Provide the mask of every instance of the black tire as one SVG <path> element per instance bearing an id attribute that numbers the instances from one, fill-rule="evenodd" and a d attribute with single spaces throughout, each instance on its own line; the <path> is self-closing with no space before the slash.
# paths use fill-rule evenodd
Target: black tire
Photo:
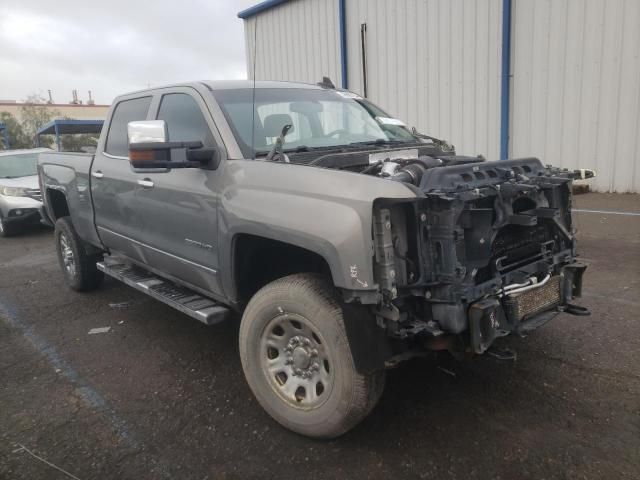
<path id="1" fill-rule="evenodd" d="M 88 254 L 84 244 L 78 236 L 74 228 L 70 217 L 61 217 L 55 223 L 55 237 L 58 260 L 66 281 L 70 288 L 77 291 L 87 291 L 98 288 L 102 283 L 105 275 L 97 269 L 96 263 L 103 259 L 101 254 Z"/>
<path id="2" fill-rule="evenodd" d="M 15 234 L 16 232 L 14 226 L 8 223 L 5 223 L 2 217 L 0 215 L 0 237 L 9 237 Z"/>
<path id="3" fill-rule="evenodd" d="M 381 370 L 367 375 L 360 374 L 356 370 L 346 335 L 342 311 L 336 290 L 329 281 L 316 274 L 295 274 L 270 283 L 255 294 L 245 310 L 240 326 L 239 343 L 242 366 L 249 385 L 261 406 L 277 421 L 288 429 L 306 436 L 320 438 L 332 438 L 342 435 L 358 424 L 376 405 L 384 389 L 385 371 Z"/>

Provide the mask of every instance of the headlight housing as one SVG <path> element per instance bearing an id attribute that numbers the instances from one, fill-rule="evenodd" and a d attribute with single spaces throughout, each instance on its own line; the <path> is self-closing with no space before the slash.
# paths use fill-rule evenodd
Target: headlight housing
<path id="1" fill-rule="evenodd" d="M 25 188 L 17 187 L 0 186 L 0 194 L 6 196 L 18 197 L 22 197 L 27 196 Z"/>

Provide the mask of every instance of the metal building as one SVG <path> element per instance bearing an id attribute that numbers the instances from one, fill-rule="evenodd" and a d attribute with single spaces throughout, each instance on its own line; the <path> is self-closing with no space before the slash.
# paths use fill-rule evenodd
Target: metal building
<path id="1" fill-rule="evenodd" d="M 589 183 L 597 191 L 640 192 L 640 0 L 267 0 L 237 14 L 244 20 L 248 75 L 260 79 L 316 82 L 328 75 L 338 85 L 364 95 L 394 115 L 422 131 L 451 141 L 462 154 L 483 154 L 490 159 L 533 155 L 559 167 L 596 169 L 598 177 Z"/>

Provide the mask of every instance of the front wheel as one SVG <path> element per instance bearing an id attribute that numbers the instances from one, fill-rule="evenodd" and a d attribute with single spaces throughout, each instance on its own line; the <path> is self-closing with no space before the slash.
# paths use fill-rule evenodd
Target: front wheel
<path id="1" fill-rule="evenodd" d="M 12 236 L 15 232 L 13 226 L 8 223 L 5 223 L 5 222 L 1 216 L 0 217 L 0 237 L 7 237 Z"/>
<path id="2" fill-rule="evenodd" d="M 85 291 L 97 288 L 101 285 L 105 275 L 97 269 L 96 263 L 102 259 L 101 255 L 87 253 L 84 243 L 78 236 L 69 217 L 62 217 L 57 220 L 55 224 L 55 233 L 56 247 L 59 263 L 65 277 L 66 282 L 73 290 L 80 291 Z"/>
<path id="3" fill-rule="evenodd" d="M 245 310 L 240 327 L 240 353 L 244 372 L 250 387 L 262 407 L 277 421 L 290 430 L 310 437 L 333 438 L 343 434 L 355 426 L 373 409 L 380 397 L 384 386 L 384 370 L 368 374 L 360 374 L 356 370 L 346 335 L 342 310 L 334 288 L 327 280 L 315 274 L 296 274 L 272 282 L 255 294 Z"/>

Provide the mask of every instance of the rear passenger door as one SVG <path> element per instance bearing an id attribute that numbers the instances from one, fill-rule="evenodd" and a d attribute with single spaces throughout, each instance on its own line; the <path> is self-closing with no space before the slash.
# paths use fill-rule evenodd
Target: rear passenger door
<path id="1" fill-rule="evenodd" d="M 133 259 L 143 261 L 141 248 L 135 240 L 139 233 L 138 215 L 134 205 L 135 196 L 137 189 L 137 178 L 130 166 L 128 156 L 128 147 L 127 124 L 132 121 L 147 120 L 153 96 L 148 95 L 143 97 L 122 99 L 117 103 L 107 124 L 109 129 L 104 144 L 98 146 L 91 172 L 91 190 L 97 230 L 103 244 L 113 250 L 123 253 Z"/>
<path id="2" fill-rule="evenodd" d="M 150 265 L 191 285 L 215 294 L 221 294 L 222 290 L 218 276 L 218 216 L 217 212 L 219 196 L 215 186 L 224 168 L 224 161 L 217 170 L 194 169 L 175 169 L 165 173 L 142 173 L 137 175 L 141 181 L 136 193 L 136 206 L 141 232 L 140 240 L 145 247 L 145 257 Z M 167 123 L 168 140 L 172 142 L 201 141 L 204 147 L 219 147 L 212 132 L 215 127 L 204 101 L 197 91 L 190 88 L 178 88 L 169 90 L 160 96 L 156 119 L 163 120 Z M 184 150 L 172 151 L 172 161 L 183 161 Z"/>

